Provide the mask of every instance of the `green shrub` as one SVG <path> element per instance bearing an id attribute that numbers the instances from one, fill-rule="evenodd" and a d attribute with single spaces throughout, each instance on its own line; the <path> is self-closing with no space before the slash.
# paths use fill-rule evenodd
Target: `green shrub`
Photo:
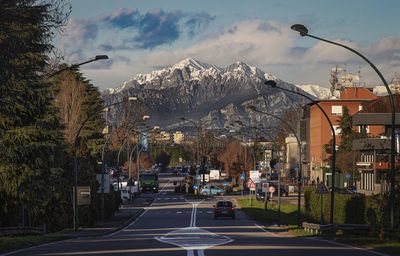
<path id="1" fill-rule="evenodd" d="M 334 223 L 349 223 L 360 224 L 365 223 L 364 213 L 365 211 L 365 196 L 358 194 L 354 195 L 350 194 L 341 194 L 335 193 L 334 212 Z M 323 220 L 325 223 L 329 221 L 330 217 L 330 194 L 325 194 L 321 195 L 316 193 L 315 189 L 316 188 L 305 190 L 305 207 L 308 217 L 312 220 L 316 222 L 320 222 L 321 216 L 321 202 L 322 200 L 323 212 Z"/>

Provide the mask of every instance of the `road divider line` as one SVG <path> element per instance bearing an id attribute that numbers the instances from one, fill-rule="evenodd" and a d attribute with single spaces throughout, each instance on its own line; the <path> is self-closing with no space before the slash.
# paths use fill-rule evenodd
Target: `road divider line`
<path id="1" fill-rule="evenodd" d="M 265 232 L 270 234 L 275 237 L 281 237 L 279 235 L 275 234 L 274 233 L 267 230 L 261 226 L 256 223 L 254 223 L 255 226 Z"/>
<path id="2" fill-rule="evenodd" d="M 322 239 L 310 237 L 303 237 L 306 239 L 323 242 L 334 244 L 334 245 L 338 245 L 352 249 L 362 251 L 373 254 L 381 256 L 390 256 L 387 254 L 382 253 L 367 249 L 353 246 L 344 244 L 337 242 L 329 240 Z"/>
<path id="3" fill-rule="evenodd" d="M 204 256 L 205 254 L 204 255 L 204 250 L 197 250 L 197 252 L 198 256 Z"/>

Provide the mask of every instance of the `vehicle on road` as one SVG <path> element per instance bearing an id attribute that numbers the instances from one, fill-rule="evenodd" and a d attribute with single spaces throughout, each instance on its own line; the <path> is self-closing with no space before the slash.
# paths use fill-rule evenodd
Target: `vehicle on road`
<path id="1" fill-rule="evenodd" d="M 140 174 L 140 184 L 141 192 L 151 191 L 158 194 L 159 188 L 158 174 L 153 172 L 145 172 Z"/>
<path id="2" fill-rule="evenodd" d="M 259 200 L 263 201 L 265 200 L 265 196 L 267 196 L 267 200 L 269 199 L 269 195 L 262 191 L 263 190 L 258 190 L 256 193 L 256 200 Z"/>
<path id="3" fill-rule="evenodd" d="M 218 201 L 214 207 L 214 219 L 216 219 L 219 217 L 230 217 L 233 219 L 235 219 L 235 208 L 236 206 L 230 201 Z"/>
<path id="4" fill-rule="evenodd" d="M 223 188 L 220 188 L 216 186 L 212 185 L 206 185 L 205 187 L 201 188 L 200 193 L 202 195 L 224 195 L 225 192 Z"/>

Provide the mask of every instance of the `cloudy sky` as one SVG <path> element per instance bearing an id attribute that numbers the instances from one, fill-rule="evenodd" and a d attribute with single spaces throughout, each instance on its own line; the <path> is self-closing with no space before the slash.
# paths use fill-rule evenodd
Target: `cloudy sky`
<path id="1" fill-rule="evenodd" d="M 346 66 L 349 73 L 357 73 L 361 71 L 362 81 L 371 86 L 379 83 L 378 77 L 371 68 L 356 56 L 343 49 L 306 37 L 301 37 L 289 28 L 292 24 L 299 23 L 306 25 L 310 34 L 346 44 L 364 53 L 382 72 L 389 83 L 396 71 L 400 73 L 400 1 L 394 0 L 253 0 L 122 0 L 117 1 L 105 0 L 69 0 L 72 10 L 69 22 L 57 39 L 56 44 L 68 63 L 81 62 L 97 54 L 107 54 L 111 60 L 97 62 L 81 67 L 84 74 L 102 89 L 117 86 L 139 73 L 146 73 L 159 68 L 174 64 L 185 58 L 191 57 L 201 61 L 223 67 L 236 61 L 242 61 L 255 66 L 288 82 L 299 84 L 319 84 L 329 88 L 329 72 L 333 65 Z"/>

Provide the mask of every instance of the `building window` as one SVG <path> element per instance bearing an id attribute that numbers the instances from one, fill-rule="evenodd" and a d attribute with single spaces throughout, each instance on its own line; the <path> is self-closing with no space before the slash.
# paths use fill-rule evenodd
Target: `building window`
<path id="1" fill-rule="evenodd" d="M 333 125 L 333 127 L 335 131 L 335 135 L 340 135 L 341 129 L 338 125 Z"/>
<path id="2" fill-rule="evenodd" d="M 342 106 L 331 106 L 331 114 L 337 116 L 342 116 Z"/>

